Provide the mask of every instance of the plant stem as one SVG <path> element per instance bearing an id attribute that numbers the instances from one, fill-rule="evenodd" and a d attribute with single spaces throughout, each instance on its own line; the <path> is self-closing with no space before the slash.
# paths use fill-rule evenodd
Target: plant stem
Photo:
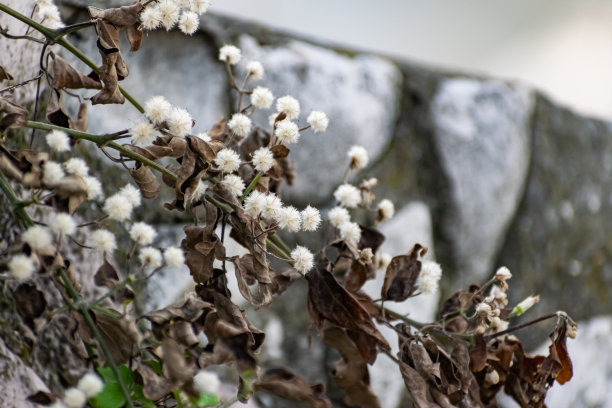
<path id="1" fill-rule="evenodd" d="M 252 191 L 259 181 L 263 175 L 263 173 L 259 172 L 246 188 L 240 198 L 240 202 L 243 202 L 246 197 Z"/>
<path id="2" fill-rule="evenodd" d="M 25 210 L 23 206 L 20 205 L 20 201 L 17 197 L 15 193 L 0 169 L 0 188 L 4 193 L 7 198 L 11 204 L 15 213 L 20 219 L 25 227 L 28 228 L 34 225 L 33 221 L 30 217 Z"/>
<path id="3" fill-rule="evenodd" d="M 426 326 L 425 324 L 406 317 L 402 315 L 387 308 L 382 308 L 383 311 L 384 309 L 384 315 L 390 317 L 394 319 L 401 320 L 406 323 L 415 328 L 420 329 Z"/>
<path id="4" fill-rule="evenodd" d="M 505 330 L 485 336 L 485 338 L 487 341 L 494 338 L 507 334 L 532 325 L 545 320 L 558 316 L 558 313 L 550 313 L 552 314 L 545 315 L 522 324 L 509 328 Z"/>

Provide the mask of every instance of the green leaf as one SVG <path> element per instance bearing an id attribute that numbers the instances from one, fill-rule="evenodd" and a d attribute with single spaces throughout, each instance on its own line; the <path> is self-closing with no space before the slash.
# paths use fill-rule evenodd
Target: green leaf
<path id="1" fill-rule="evenodd" d="M 117 368 L 119 369 L 120 375 L 124 382 L 128 387 L 133 383 L 134 379 L 133 372 L 125 365 L 121 365 Z"/>
<path id="2" fill-rule="evenodd" d="M 200 398 L 191 398 L 192 403 L 198 406 L 199 407 L 208 407 L 217 405 L 219 402 L 219 397 L 213 394 L 208 393 L 204 391 L 202 391 L 199 397 Z"/>
<path id="3" fill-rule="evenodd" d="M 162 363 L 156 360 L 151 359 L 144 362 L 151 367 L 157 375 L 163 375 Z"/>
<path id="4" fill-rule="evenodd" d="M 96 395 L 96 397 L 90 399 L 89 401 L 92 406 L 96 408 L 121 408 L 126 403 L 125 398 L 121 390 L 121 388 L 117 382 L 111 382 L 105 384 L 101 392 Z"/>
<path id="5" fill-rule="evenodd" d="M 105 383 L 110 382 L 116 382 L 116 379 L 114 374 L 111 368 L 109 367 L 98 367 L 97 370 L 100 375 L 103 379 Z"/>
<path id="6" fill-rule="evenodd" d="M 133 391 L 133 396 L 132 394 L 133 399 L 139 401 L 142 405 L 143 407 L 148 408 L 156 408 L 156 405 L 150 400 L 145 397 L 143 393 L 143 389 L 141 385 L 135 385 Z"/>
<path id="7" fill-rule="evenodd" d="M 117 381 L 116 377 L 114 373 L 110 367 L 99 367 L 98 372 L 103 379 L 105 383 L 116 383 Z M 133 372 L 125 365 L 118 366 L 119 373 L 125 384 L 129 387 L 133 382 Z"/>

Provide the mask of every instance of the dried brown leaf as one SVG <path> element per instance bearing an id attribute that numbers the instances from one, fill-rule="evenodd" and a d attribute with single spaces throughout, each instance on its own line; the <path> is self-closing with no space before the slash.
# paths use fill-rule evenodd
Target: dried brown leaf
<path id="1" fill-rule="evenodd" d="M 387 268 L 381 292 L 382 299 L 400 302 L 406 299 L 416 291 L 416 282 L 419 276 L 421 268 L 421 262 L 418 260 L 419 254 L 422 258 L 428 249 L 416 243 L 410 252 L 406 255 L 397 256 L 393 258 Z"/>
<path id="2" fill-rule="evenodd" d="M 157 375 L 153 369 L 146 364 L 141 363 L 137 370 L 143 381 L 143 393 L 145 397 L 153 401 L 156 401 L 168 395 L 177 386 L 174 382 L 167 378 Z"/>
<path id="3" fill-rule="evenodd" d="M 0 132 L 4 132 L 7 128 L 17 128 L 25 126 L 27 122 L 27 110 L 24 108 L 4 98 L 0 97 L 0 113 L 1 117 L 0 122 Z"/>
<path id="4" fill-rule="evenodd" d="M 87 132 L 88 122 L 88 115 L 87 117 L 88 105 L 85 103 L 80 103 L 79 110 L 77 116 L 77 120 L 75 121 L 69 120 L 70 128 L 83 132 Z"/>
<path id="5" fill-rule="evenodd" d="M 112 317 L 96 311 L 92 311 L 93 316 L 104 341 L 108 345 L 112 358 L 119 364 L 126 362 L 132 357 L 139 353 L 139 345 L 141 337 L 136 327 L 135 323 L 126 316 Z"/>
<path id="6" fill-rule="evenodd" d="M 71 174 L 64 177 L 58 182 L 54 184 L 53 189 L 57 196 L 63 201 L 58 204 L 62 209 L 72 214 L 80 205 L 82 203 L 87 200 L 87 187 L 83 179 L 79 176 Z"/>
<path id="7" fill-rule="evenodd" d="M 102 85 L 99 80 L 86 75 L 73 68 L 68 62 L 58 55 L 54 53 L 50 53 L 54 61 L 53 66 L 53 87 L 58 90 L 63 88 L 74 89 L 101 89 Z"/>
<path id="8" fill-rule="evenodd" d="M 42 315 L 46 308 L 47 303 L 43 293 L 32 283 L 23 283 L 17 287 L 13 293 L 13 295 L 17 309 L 17 311 L 27 325 L 33 328 L 34 324 L 34 320 Z"/>
<path id="9" fill-rule="evenodd" d="M 14 79 L 13 78 L 13 76 L 2 66 L 0 66 L 0 82 L 1 82 L 7 79 L 10 80 Z"/>
<path id="10" fill-rule="evenodd" d="M 248 302 L 259 308 L 267 306 L 272 300 L 271 285 L 272 281 L 268 270 L 256 267 L 257 263 L 251 254 L 246 254 L 241 257 L 236 256 L 231 259 L 235 266 L 235 273 L 238 285 L 239 291 Z M 253 294 L 248 286 L 258 283 Z"/>
<path id="11" fill-rule="evenodd" d="M 331 402 L 324 394 L 324 388 L 321 384 L 311 386 L 306 380 L 283 368 L 274 368 L 266 371 L 260 380 L 254 383 L 255 390 L 268 393 L 294 402 L 305 403 L 314 408 L 332 408 Z"/>
<path id="12" fill-rule="evenodd" d="M 142 197 L 146 199 L 152 199 L 156 197 L 161 190 L 161 186 L 156 177 L 150 168 L 138 162 L 135 169 L 130 169 L 130 174 L 139 188 L 141 192 Z"/>
<path id="13" fill-rule="evenodd" d="M 284 145 L 280 144 L 280 145 L 273 146 L 270 150 L 271 150 L 275 159 L 279 159 L 284 158 L 288 156 L 291 150 Z"/>

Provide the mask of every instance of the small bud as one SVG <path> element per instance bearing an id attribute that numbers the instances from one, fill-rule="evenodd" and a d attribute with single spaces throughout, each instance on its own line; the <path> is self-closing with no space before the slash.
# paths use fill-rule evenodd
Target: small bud
<path id="1" fill-rule="evenodd" d="M 485 381 L 486 383 L 494 385 L 499 383 L 499 379 L 500 380 L 498 372 L 496 370 L 492 370 L 485 375 Z"/>
<path id="2" fill-rule="evenodd" d="M 522 301 L 516 306 L 514 308 L 509 315 L 509 317 L 521 316 L 523 314 L 541 300 L 539 296 L 529 296 Z"/>

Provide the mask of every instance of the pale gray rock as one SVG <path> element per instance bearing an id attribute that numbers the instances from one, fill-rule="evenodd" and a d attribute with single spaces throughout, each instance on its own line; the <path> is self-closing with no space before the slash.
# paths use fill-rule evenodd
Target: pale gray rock
<path id="1" fill-rule="evenodd" d="M 450 185 L 452 216 L 446 226 L 453 242 L 453 250 L 457 259 L 458 272 L 464 276 L 471 276 L 480 279 L 492 272 L 494 257 L 502 244 L 508 227 L 512 220 L 522 196 L 530 159 L 530 119 L 533 108 L 532 90 L 522 86 L 508 84 L 500 81 L 463 78 L 443 80 L 432 102 L 431 107 L 435 139 L 442 166 Z"/>

